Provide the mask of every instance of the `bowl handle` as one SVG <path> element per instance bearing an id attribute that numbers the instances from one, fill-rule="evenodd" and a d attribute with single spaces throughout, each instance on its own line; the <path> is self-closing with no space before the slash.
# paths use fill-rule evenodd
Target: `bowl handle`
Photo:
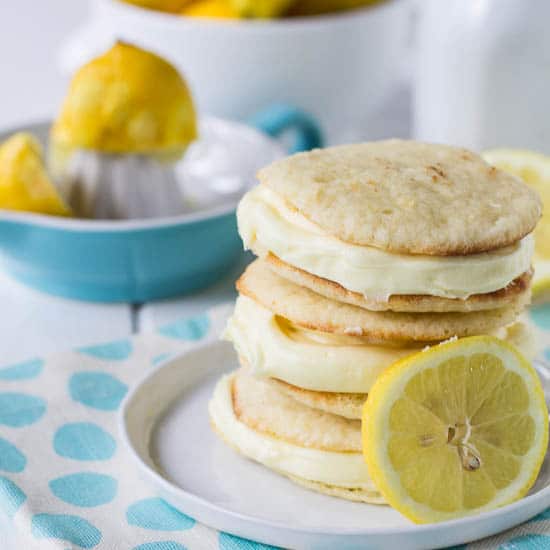
<path id="1" fill-rule="evenodd" d="M 254 116 L 249 122 L 253 126 L 274 138 L 279 137 L 288 131 L 292 131 L 295 136 L 293 143 L 289 148 L 289 153 L 295 153 L 312 149 L 322 147 L 324 143 L 324 137 L 319 125 L 313 116 L 293 106 L 282 104 L 275 104 Z"/>

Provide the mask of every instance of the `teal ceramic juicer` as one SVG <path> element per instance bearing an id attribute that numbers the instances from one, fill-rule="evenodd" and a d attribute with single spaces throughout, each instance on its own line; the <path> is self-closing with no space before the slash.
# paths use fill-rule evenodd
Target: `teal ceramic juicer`
<path id="1" fill-rule="evenodd" d="M 306 114 L 287 106 L 274 106 L 260 115 L 249 125 L 206 117 L 195 120 L 192 101 L 182 79 L 170 65 L 156 56 L 130 46 L 117 44 L 111 51 L 81 69 L 74 79 L 60 116 L 54 124 L 43 123 L 13 130 L 32 132 L 49 152 L 51 170 L 60 189 L 75 211 L 75 217 L 61 217 L 0 209 L 0 266 L 21 282 L 46 292 L 75 299 L 110 302 L 121 301 L 136 303 L 188 293 L 214 283 L 241 257 L 242 249 L 236 226 L 235 209 L 240 196 L 254 183 L 255 172 L 262 166 L 284 155 L 286 150 L 273 138 L 286 133 L 295 134 L 290 152 L 321 146 L 321 136 L 314 121 Z M 93 81 L 94 72 L 102 75 L 105 83 Z M 14 131 L 0 135 L 2 141 Z"/>

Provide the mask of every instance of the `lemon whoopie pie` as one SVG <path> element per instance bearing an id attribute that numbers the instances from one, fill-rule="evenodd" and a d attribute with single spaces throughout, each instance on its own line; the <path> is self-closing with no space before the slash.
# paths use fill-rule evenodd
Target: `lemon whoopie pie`
<path id="1" fill-rule="evenodd" d="M 380 503 L 387 491 L 380 491 L 365 462 L 359 467 L 359 454 L 375 440 L 366 436 L 358 447 L 364 403 L 369 401 L 369 393 L 394 365 L 404 363 L 445 341 L 481 336 L 515 346 L 523 356 L 532 359 L 537 345 L 522 312 L 530 300 L 534 229 L 542 213 L 539 195 L 518 179 L 491 166 L 474 153 L 460 148 L 408 141 L 392 140 L 337 147 L 298 154 L 270 165 L 259 173 L 260 184 L 245 195 L 238 208 L 239 231 L 246 247 L 258 256 L 237 282 L 239 297 L 224 336 L 234 344 L 242 369 L 220 381 L 210 405 L 211 423 L 224 440 L 244 455 L 318 492 L 353 500 Z"/>

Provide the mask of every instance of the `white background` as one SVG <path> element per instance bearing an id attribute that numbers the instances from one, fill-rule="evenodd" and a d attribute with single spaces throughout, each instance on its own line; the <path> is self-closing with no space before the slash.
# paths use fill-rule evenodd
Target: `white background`
<path id="1" fill-rule="evenodd" d="M 33 122 L 52 115 L 56 110 L 63 92 L 66 82 L 58 71 L 56 60 L 57 53 L 65 38 L 85 21 L 88 10 L 88 0 L 0 0 L 0 129 L 21 122 Z"/>

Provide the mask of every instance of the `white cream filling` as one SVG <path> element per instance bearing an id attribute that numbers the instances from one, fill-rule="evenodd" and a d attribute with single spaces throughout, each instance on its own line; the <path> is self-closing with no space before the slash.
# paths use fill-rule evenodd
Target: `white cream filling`
<path id="1" fill-rule="evenodd" d="M 529 235 L 514 245 L 496 251 L 462 256 L 434 256 L 395 254 L 367 246 L 359 246 L 347 243 L 326 233 L 298 212 L 290 208 L 283 199 L 264 185 L 260 185 L 245 195 L 238 208 L 239 232 L 247 249 L 253 249 L 263 256 L 270 252 L 291 265 L 323 278 L 336 282 L 347 289 L 384 302 L 390 295 L 431 295 L 440 297 L 465 299 L 474 294 L 490 293 L 503 288 L 530 268 L 534 245 L 533 235 Z"/>
<path id="2" fill-rule="evenodd" d="M 398 360 L 421 350 L 423 346 L 409 346 L 395 347 L 370 344 L 357 337 L 319 332 L 302 329 L 285 320 L 246 296 L 240 296 L 237 300 L 233 316 L 229 320 L 223 337 L 233 342 L 238 354 L 243 357 L 256 376 L 277 378 L 295 386 L 315 391 L 354 393 L 368 393 L 377 378 L 385 369 Z M 526 323 L 518 322 L 498 330 L 492 334 L 513 343 L 528 358 L 533 358 L 535 351 L 532 334 Z"/>
<path id="3" fill-rule="evenodd" d="M 211 420 L 226 440 L 244 455 L 278 472 L 310 481 L 346 488 L 377 492 L 361 453 L 340 453 L 302 447 L 285 442 L 253 430 L 238 420 L 233 409 L 231 392 L 232 374 L 222 378 L 218 383 L 209 406 Z"/>

